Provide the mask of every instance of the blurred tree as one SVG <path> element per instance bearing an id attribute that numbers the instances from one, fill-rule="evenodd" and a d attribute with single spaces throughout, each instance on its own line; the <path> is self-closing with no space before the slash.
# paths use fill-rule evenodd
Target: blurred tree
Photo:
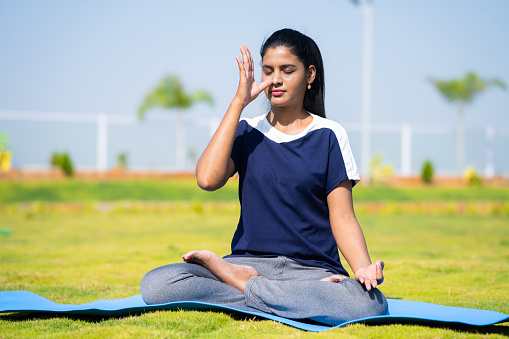
<path id="1" fill-rule="evenodd" d="M 74 174 L 74 167 L 71 159 L 68 153 L 66 152 L 54 152 L 51 157 L 50 160 L 50 164 L 54 167 L 60 168 L 64 174 L 68 177 L 72 177 Z"/>
<path id="2" fill-rule="evenodd" d="M 371 184 L 381 184 L 383 185 L 389 183 L 392 177 L 394 172 L 393 167 L 389 164 L 383 163 L 383 158 L 382 154 L 377 154 L 372 158 L 370 162 Z"/>
<path id="3" fill-rule="evenodd" d="M 477 186 L 482 185 L 482 179 L 480 175 L 475 169 L 473 166 L 470 166 L 465 169 L 463 176 L 468 185 L 473 186 Z"/>
<path id="4" fill-rule="evenodd" d="M 491 87 L 498 87 L 505 90 L 507 85 L 502 81 L 498 79 L 483 79 L 474 72 L 469 72 L 462 78 L 458 78 L 449 80 L 435 79 L 430 79 L 431 83 L 433 84 L 443 97 L 447 101 L 458 105 L 457 138 L 457 169 L 460 174 L 464 166 L 465 142 L 464 121 L 464 107 L 473 102 L 474 98 L 487 89 Z"/>
<path id="5" fill-rule="evenodd" d="M 421 178 L 424 183 L 429 184 L 432 182 L 434 174 L 434 167 L 431 161 L 430 160 L 426 160 L 423 165 L 421 169 Z"/>
<path id="6" fill-rule="evenodd" d="M 116 169 L 120 171 L 125 171 L 127 168 L 127 153 L 123 152 L 119 154 L 117 158 L 117 162 Z"/>
<path id="7" fill-rule="evenodd" d="M 189 94 L 185 92 L 182 84 L 180 80 L 177 76 L 171 75 L 165 77 L 160 80 L 152 91 L 147 94 L 138 109 L 138 115 L 139 119 L 143 118 L 147 111 L 155 107 L 160 107 L 166 109 L 175 109 L 177 114 L 176 157 L 176 166 L 178 170 L 183 170 L 185 167 L 185 122 L 183 114 L 185 110 L 190 108 L 194 103 L 202 101 L 207 102 L 211 105 L 213 104 L 212 96 L 207 92 L 199 90 Z"/>
<path id="8" fill-rule="evenodd" d="M 7 134 L 1 133 L 0 134 L 0 148 L 3 149 L 7 149 L 7 147 L 9 143 L 9 139 Z"/>
<path id="9" fill-rule="evenodd" d="M 11 153 L 8 149 L 9 139 L 7 135 L 2 133 L 0 135 L 0 172 L 9 172 L 11 169 Z"/>

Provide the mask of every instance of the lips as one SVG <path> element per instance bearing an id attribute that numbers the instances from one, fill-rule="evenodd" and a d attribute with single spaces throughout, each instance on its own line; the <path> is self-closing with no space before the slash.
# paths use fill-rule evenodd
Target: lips
<path id="1" fill-rule="evenodd" d="M 282 90 L 272 90 L 271 92 L 273 96 L 280 96 L 284 94 L 286 92 Z"/>

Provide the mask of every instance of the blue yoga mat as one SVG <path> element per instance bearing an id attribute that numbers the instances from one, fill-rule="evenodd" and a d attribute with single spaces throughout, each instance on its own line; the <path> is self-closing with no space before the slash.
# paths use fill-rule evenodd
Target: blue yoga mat
<path id="1" fill-rule="evenodd" d="M 79 315 L 112 316 L 122 316 L 158 310 L 204 310 L 232 311 L 277 321 L 303 330 L 319 332 L 354 323 L 377 324 L 383 324 L 407 322 L 425 324 L 449 323 L 485 326 L 509 321 L 508 315 L 493 311 L 445 306 L 420 302 L 388 299 L 389 311 L 387 315 L 359 319 L 332 326 L 311 324 L 305 321 L 294 320 L 260 312 L 253 312 L 240 310 L 230 307 L 198 302 L 186 301 L 152 305 L 148 305 L 142 300 L 141 295 L 134 296 L 122 299 L 105 299 L 79 305 L 56 303 L 34 293 L 26 291 L 6 291 L 0 293 L 0 313 L 11 312 L 44 312 Z"/>

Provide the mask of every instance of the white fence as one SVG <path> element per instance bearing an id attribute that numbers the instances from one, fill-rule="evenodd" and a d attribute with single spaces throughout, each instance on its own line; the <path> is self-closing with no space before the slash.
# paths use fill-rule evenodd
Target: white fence
<path id="1" fill-rule="evenodd" d="M 141 123 L 135 116 L 99 114 L 11 111 L 0 111 L 0 133 L 17 134 L 18 138 L 11 138 L 11 147 L 14 151 L 14 158 L 23 154 L 23 160 L 13 164 L 19 168 L 47 168 L 51 151 L 40 144 L 50 143 L 47 139 L 54 133 L 68 133 L 58 140 L 58 145 L 82 150 L 83 155 L 95 153 L 95 164 L 75 159 L 77 169 L 105 171 L 113 167 L 114 159 L 110 151 L 112 142 L 118 150 L 123 146 L 125 152 L 138 154 L 129 165 L 130 169 L 175 171 L 182 170 L 191 170 L 197 156 L 204 148 L 219 123 L 219 118 L 194 118 L 186 114 L 186 129 L 191 141 L 186 146 L 187 150 L 192 149 L 191 160 L 184 168 L 177 168 L 173 162 L 154 156 L 147 162 L 142 155 L 175 153 L 175 116 L 170 114 L 164 118 L 149 119 Z M 388 160 L 396 163 L 396 172 L 402 176 L 410 176 L 418 171 L 416 164 L 419 158 L 442 155 L 446 163 L 448 158 L 455 158 L 455 128 L 450 126 L 398 124 L 371 124 L 370 130 L 373 153 L 389 153 Z M 473 129 L 467 129 L 468 135 L 477 134 L 477 139 L 482 138 L 482 142 L 476 141 L 476 149 L 470 152 L 476 160 L 476 167 L 488 177 L 507 174 L 509 165 L 509 128 L 487 126 Z M 354 152 L 360 156 L 362 124 L 342 123 L 349 134 Z M 44 153 L 44 161 L 31 161 L 30 154 L 37 147 L 42 147 L 40 152 Z M 452 165 L 435 166 L 439 173 L 456 173 L 454 161 Z M 49 123 L 54 125 L 65 124 L 64 128 L 53 128 L 53 132 L 39 135 L 44 128 L 51 129 L 46 125 L 40 123 Z M 30 130 L 23 131 L 24 125 L 38 123 Z M 23 144 L 19 142 L 20 136 L 31 141 Z M 86 133 L 77 133 L 87 125 L 89 126 Z M 440 138 L 442 143 L 431 145 Z M 383 146 L 385 139 L 392 139 Z M 2 122 L 12 122 L 9 126 Z M 415 141 L 423 136 L 423 141 Z M 367 164 L 359 164 L 363 169 Z M 134 144 L 132 138 L 137 138 Z M 444 155 L 448 149 L 449 155 Z M 115 132 L 112 137 L 111 130 Z"/>

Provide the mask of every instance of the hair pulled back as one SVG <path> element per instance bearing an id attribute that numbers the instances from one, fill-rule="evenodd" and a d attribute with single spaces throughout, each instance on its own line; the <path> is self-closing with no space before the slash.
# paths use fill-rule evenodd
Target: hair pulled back
<path id="1" fill-rule="evenodd" d="M 307 70 L 310 65 L 314 65 L 316 69 L 316 75 L 314 81 L 311 86 L 311 89 L 307 89 L 304 97 L 303 106 L 305 110 L 317 115 L 325 118 L 324 93 L 324 69 L 321 54 L 317 45 L 311 38 L 293 29 L 286 28 L 274 32 L 262 45 L 260 52 L 262 59 L 268 49 L 275 48 L 283 46 L 288 48 L 291 53 L 298 57 Z"/>

